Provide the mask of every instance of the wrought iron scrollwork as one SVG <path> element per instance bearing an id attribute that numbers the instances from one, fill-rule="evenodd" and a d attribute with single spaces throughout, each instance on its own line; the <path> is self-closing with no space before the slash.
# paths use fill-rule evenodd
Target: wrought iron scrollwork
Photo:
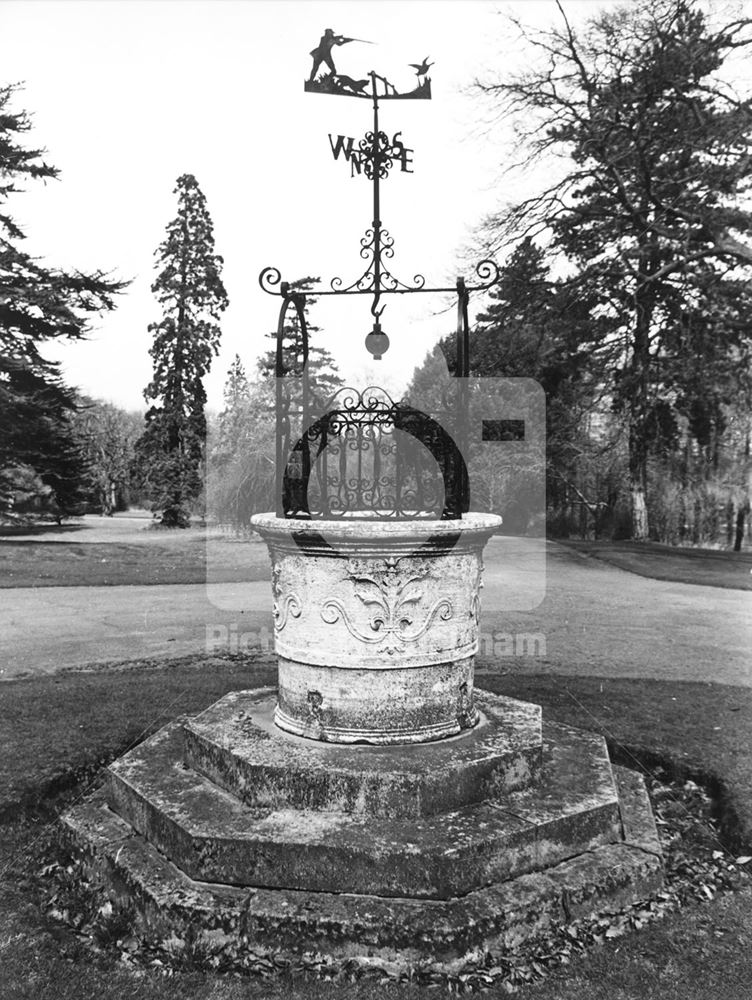
<path id="1" fill-rule="evenodd" d="M 472 286 L 472 291 L 482 291 L 487 290 L 499 281 L 500 275 L 500 269 L 494 260 L 488 258 L 479 262 L 475 268 L 475 272 L 481 283 L 477 285 Z"/>
<path id="2" fill-rule="evenodd" d="M 281 273 L 276 267 L 268 266 L 262 270 L 259 276 L 259 284 L 262 290 L 270 294 L 281 294 Z"/>
<path id="3" fill-rule="evenodd" d="M 432 417 L 414 408 L 405 400 L 394 402 L 385 390 L 372 386 L 360 392 L 352 387 L 341 388 L 330 400 L 323 415 L 309 426 L 294 444 L 288 440 L 286 450 L 288 456 L 282 484 L 283 511 L 284 517 L 335 519 L 354 516 L 375 519 L 448 519 L 460 517 L 463 510 L 462 482 L 465 466 L 456 444 L 444 426 Z M 308 475 L 304 469 L 304 455 L 308 457 Z"/>
<path id="4" fill-rule="evenodd" d="M 366 177 L 372 181 L 376 174 L 381 179 L 386 179 L 393 164 L 393 154 L 394 144 L 382 130 L 377 133 L 370 131 L 359 142 L 359 159 Z"/>
<path id="5" fill-rule="evenodd" d="M 408 284 L 400 280 L 389 271 L 384 262 L 394 257 L 394 240 L 388 230 L 381 229 L 377 232 L 374 228 L 369 228 L 361 239 L 360 257 L 370 262 L 361 276 L 349 285 L 344 287 L 341 277 L 334 277 L 330 283 L 331 290 L 342 294 L 353 291 L 379 293 L 401 291 L 418 291 L 424 288 L 426 278 L 421 274 L 414 275 L 412 284 Z"/>
<path id="6" fill-rule="evenodd" d="M 361 392 L 345 388 L 324 407 L 315 399 L 308 370 L 308 343 L 304 299 L 274 266 L 263 269 L 258 280 L 264 292 L 282 297 L 277 333 L 276 372 L 276 398 L 277 516 L 302 518 L 361 516 L 405 519 L 423 517 L 460 518 L 468 508 L 469 484 L 463 454 L 467 454 L 469 417 L 467 378 L 470 372 L 468 303 L 470 292 L 489 290 L 500 278 L 496 263 L 486 258 L 475 267 L 478 284 L 467 284 L 461 277 L 454 288 L 426 287 L 426 278 L 417 272 L 410 283 L 395 277 L 387 265 L 395 255 L 393 237 L 383 228 L 379 186 L 399 160 L 401 170 L 410 173 L 412 151 L 401 142 L 401 131 L 390 137 L 379 126 L 379 101 L 389 99 L 431 99 L 430 59 L 410 65 L 416 72 L 417 86 L 402 94 L 385 78 L 372 71 L 359 80 L 337 73 L 331 58 L 332 45 L 357 40 L 336 36 L 328 28 L 312 55 L 314 60 L 306 91 L 370 99 L 373 104 L 373 126 L 353 149 L 355 140 L 345 136 L 329 137 L 335 159 L 343 152 L 353 175 L 362 173 L 372 182 L 372 222 L 360 241 L 359 256 L 367 265 L 361 276 L 346 285 L 340 277 L 332 278 L 328 288 L 310 290 L 314 296 L 372 295 L 373 328 L 365 338 L 366 349 L 378 360 L 389 346 L 389 338 L 380 323 L 386 294 L 457 292 L 457 360 L 453 370 L 458 380 L 452 403 L 446 401 L 439 420 L 403 402 L 394 402 L 383 390 L 371 387 Z M 296 309 L 303 346 L 302 376 L 283 387 L 282 339 L 288 307 Z M 299 390 L 301 399 L 293 404 L 292 395 Z M 323 62 L 330 72 L 318 75 Z"/>

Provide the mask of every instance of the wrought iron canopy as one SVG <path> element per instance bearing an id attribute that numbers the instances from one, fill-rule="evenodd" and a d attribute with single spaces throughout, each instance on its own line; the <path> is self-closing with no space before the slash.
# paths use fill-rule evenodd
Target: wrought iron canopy
<path id="1" fill-rule="evenodd" d="M 451 435 L 434 431 L 429 418 L 404 402 L 394 403 L 383 390 L 348 391 L 351 396 L 330 401 L 331 409 L 312 424 L 308 420 L 316 408 L 308 382 L 307 366 L 308 344 L 304 294 L 292 290 L 276 267 L 264 267 L 258 278 L 263 291 L 282 297 L 277 334 L 277 463 L 279 515 L 289 517 L 342 516 L 368 512 L 375 517 L 460 517 L 468 508 L 468 480 L 464 460 L 467 442 L 467 390 L 458 391 Z M 398 132 L 390 136 L 379 127 L 379 103 L 385 100 L 431 99 L 430 57 L 409 65 L 418 80 L 411 90 L 400 92 L 389 80 L 372 70 L 356 79 L 337 71 L 334 61 L 335 47 L 365 40 L 347 37 L 326 29 L 311 54 L 313 65 L 304 86 L 305 92 L 372 100 L 373 126 L 359 142 L 343 136 L 329 137 L 335 160 L 342 154 L 354 173 L 365 175 L 372 185 L 372 220 L 360 242 L 360 257 L 367 263 L 364 272 L 347 284 L 338 276 L 331 279 L 327 288 L 311 290 L 314 296 L 372 295 L 373 328 L 365 344 L 377 360 L 387 350 L 389 340 L 381 329 L 382 297 L 395 294 L 457 293 L 457 375 L 466 378 L 469 373 L 468 304 L 470 293 L 488 291 L 499 279 L 499 268 L 492 259 L 484 259 L 475 267 L 476 283 L 468 284 L 460 277 L 454 287 L 428 286 L 422 273 L 405 282 L 391 272 L 389 263 L 394 256 L 394 238 L 382 225 L 380 185 L 397 163 L 407 173 L 412 160 Z M 290 305 L 295 308 L 302 338 L 303 360 L 301 415 L 304 428 L 296 441 L 291 440 L 291 405 L 280 384 L 284 374 L 282 342 L 285 318 Z M 408 457 L 409 449 L 383 450 L 382 437 L 404 430 L 428 449 L 436 462 L 443 481 L 443 500 L 426 485 L 423 467 Z M 312 449 L 314 462 L 322 455 L 325 470 L 317 472 L 317 500 L 311 502 Z M 395 467 L 382 483 L 381 462 L 391 454 Z M 363 478 L 363 457 L 367 452 L 372 464 L 370 478 Z M 350 475 L 350 453 L 357 455 L 358 475 Z M 339 463 L 337 477 L 332 475 L 329 463 L 333 458 Z"/>

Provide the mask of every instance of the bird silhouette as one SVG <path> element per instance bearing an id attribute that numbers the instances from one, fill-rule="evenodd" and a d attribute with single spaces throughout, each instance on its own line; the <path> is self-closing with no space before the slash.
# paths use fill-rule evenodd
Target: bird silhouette
<path id="1" fill-rule="evenodd" d="M 428 60 L 429 57 L 425 57 L 421 64 L 408 64 L 416 70 L 416 75 L 421 76 L 427 74 L 429 68 L 434 64 L 433 62 L 429 63 Z"/>

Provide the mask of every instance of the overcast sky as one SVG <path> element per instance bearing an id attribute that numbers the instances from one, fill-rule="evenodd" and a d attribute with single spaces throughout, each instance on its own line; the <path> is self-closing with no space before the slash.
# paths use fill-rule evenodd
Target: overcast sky
<path id="1" fill-rule="evenodd" d="M 311 67 L 310 53 L 326 27 L 376 44 L 351 43 L 335 50 L 338 71 L 358 78 L 375 69 L 405 91 L 416 81 L 408 64 L 431 58 L 433 101 L 385 102 L 381 127 L 414 150 L 414 174 L 393 173 L 382 185 L 382 222 L 396 240 L 391 270 L 406 282 L 419 271 L 432 286 L 455 282 L 458 256 L 481 217 L 523 189 L 526 179 L 500 181 L 500 168 L 510 157 L 510 136 L 496 128 L 489 137 L 484 107 L 467 90 L 475 77 L 489 78 L 519 68 L 525 53 L 499 11 L 512 10 L 541 25 L 557 18 L 556 5 L 548 0 L 509 4 L 444 0 L 331 3 L 247 0 L 125 0 L 35 0 L 0 3 L 0 53 L 4 82 L 25 82 L 14 107 L 33 113 L 34 128 L 24 142 L 47 148 L 47 161 L 62 170 L 59 182 L 32 182 L 12 200 L 11 211 L 27 232 L 26 249 L 58 267 L 105 270 L 133 281 L 114 313 L 97 320 L 88 342 L 53 347 L 48 353 L 63 362 L 65 378 L 87 393 L 133 409 L 143 407 L 142 390 L 151 378 L 148 324 L 160 317 L 149 288 L 154 276 L 154 252 L 176 212 L 175 181 L 183 173 L 194 173 L 208 201 L 230 303 L 222 323 L 222 346 L 207 383 L 210 407 L 220 408 L 225 374 L 236 351 L 250 370 L 277 320 L 278 300 L 261 292 L 257 279 L 262 267 L 275 265 L 289 281 L 306 274 L 352 282 L 364 269 L 358 242 L 372 221 L 370 184 L 331 157 L 328 133 L 361 137 L 372 123 L 369 101 L 309 94 L 302 89 Z M 317 306 L 313 320 L 326 329 L 318 336 L 350 379 L 402 387 L 432 344 L 452 327 L 454 314 L 436 315 L 448 302 L 422 294 L 411 298 L 392 297 L 381 320 L 393 343 L 383 362 L 368 364 L 363 339 L 370 326 L 369 299 L 328 300 Z M 594 1 L 564 4 L 574 22 L 605 5 Z"/>

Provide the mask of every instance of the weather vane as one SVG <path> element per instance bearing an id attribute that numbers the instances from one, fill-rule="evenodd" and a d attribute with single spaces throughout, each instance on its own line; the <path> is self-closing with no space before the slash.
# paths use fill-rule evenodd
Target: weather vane
<path id="1" fill-rule="evenodd" d="M 337 46 L 352 42 L 358 42 L 371 45 L 376 43 L 365 40 L 336 35 L 332 28 L 327 28 L 321 38 L 318 46 L 310 52 L 313 59 L 311 74 L 305 85 L 305 90 L 309 92 L 368 98 L 395 99 L 431 99 L 430 79 L 427 74 L 432 63 L 428 63 L 428 56 L 419 64 L 408 64 L 415 70 L 419 81 L 417 86 L 409 92 L 399 93 L 390 82 L 372 71 L 362 79 L 356 80 L 349 76 L 337 73 L 332 54 L 332 49 Z M 329 73 L 317 78 L 322 62 L 328 67 Z M 378 96 L 376 86 L 377 79 L 382 85 L 384 92 Z M 372 89 L 371 95 L 365 92 L 370 81 Z"/>
<path id="2" fill-rule="evenodd" d="M 372 223 L 361 240 L 360 256 L 369 263 L 359 278 L 346 285 L 339 276 L 332 279 L 328 290 L 315 290 L 315 295 L 369 294 L 374 297 L 370 310 L 374 321 L 373 328 L 366 338 L 366 348 L 378 361 L 388 349 L 389 339 L 381 328 L 380 318 L 385 306 L 380 300 L 384 294 L 419 292 L 457 292 L 459 299 L 458 375 L 467 374 L 467 301 L 469 292 L 486 290 L 497 281 L 499 272 L 496 263 L 485 259 L 474 269 L 482 283 L 469 287 L 461 277 L 454 288 L 427 288 L 423 274 L 416 274 L 409 285 L 393 275 L 385 262 L 394 256 L 394 239 L 381 223 L 380 183 L 397 163 L 401 172 L 412 173 L 413 150 L 406 147 L 398 130 L 390 136 L 379 127 L 379 102 L 390 100 L 430 100 L 432 95 L 429 71 L 434 64 L 427 55 L 420 63 L 410 63 L 412 89 L 401 91 L 385 77 L 371 70 L 357 78 L 337 72 L 333 54 L 335 48 L 351 43 L 374 45 L 371 41 L 337 34 L 328 27 L 311 53 L 312 63 L 309 77 L 304 83 L 304 92 L 371 100 L 373 108 L 373 127 L 360 140 L 342 135 L 328 135 L 334 160 L 342 158 L 350 165 L 350 176 L 363 175 L 372 183 Z M 264 291 L 283 296 L 283 301 L 278 330 L 282 329 L 285 314 L 290 303 L 296 307 L 301 324 L 305 328 L 303 313 L 304 295 L 292 292 L 277 268 L 267 267 L 260 273 L 259 282 Z M 307 356 L 307 334 L 304 329 L 304 353 Z"/>

